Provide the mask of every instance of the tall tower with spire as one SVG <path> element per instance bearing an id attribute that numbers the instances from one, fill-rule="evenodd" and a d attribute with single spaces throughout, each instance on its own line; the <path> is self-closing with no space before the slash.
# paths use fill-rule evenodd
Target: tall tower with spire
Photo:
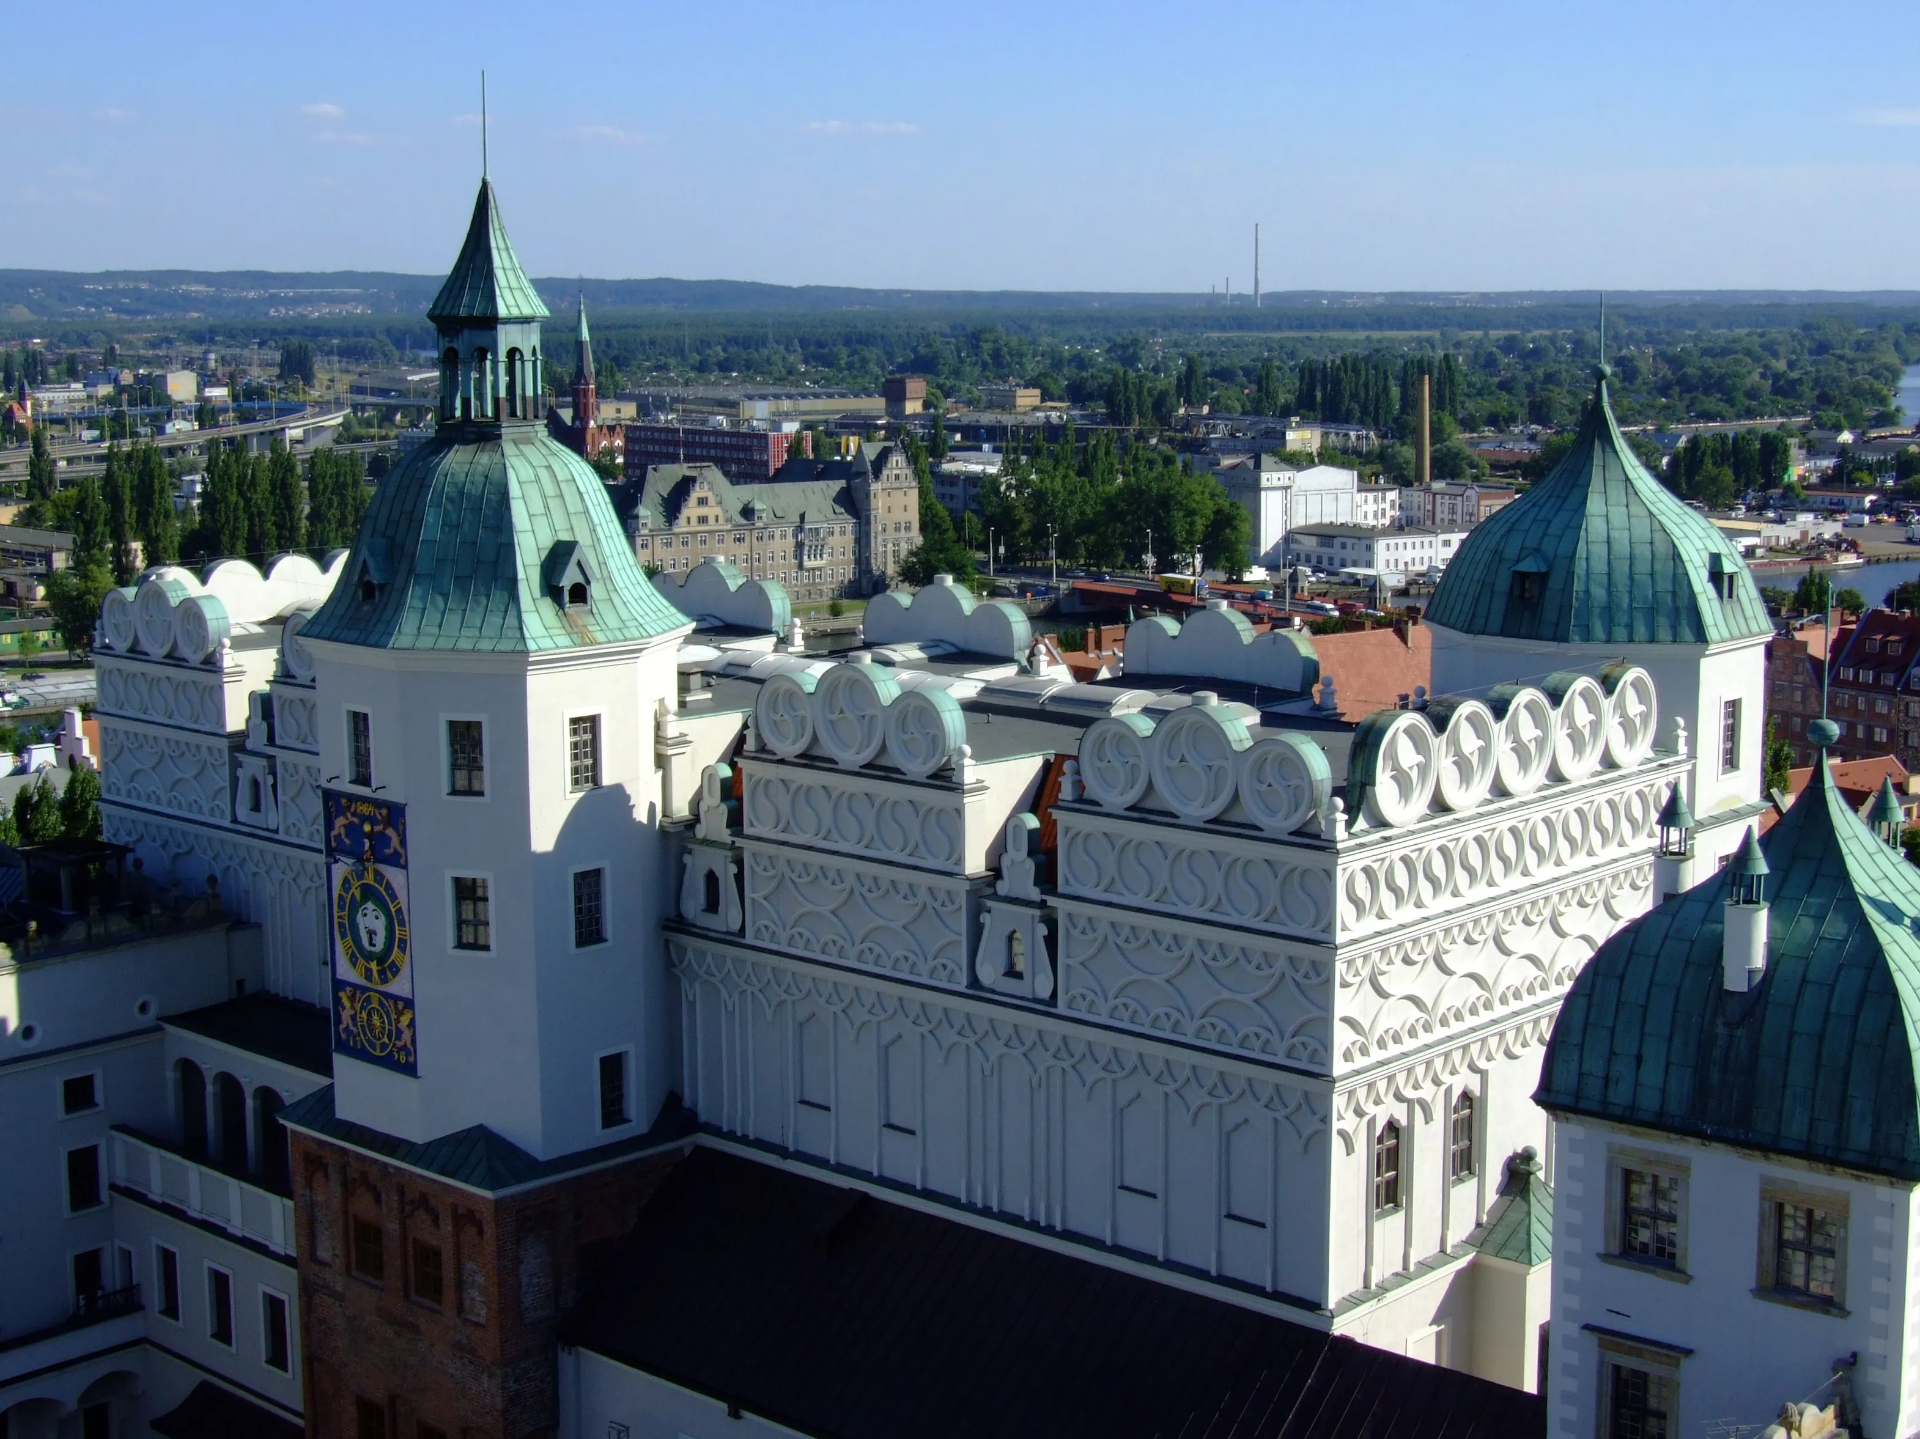
<path id="1" fill-rule="evenodd" d="M 582 293 L 578 299 L 578 317 L 575 347 L 575 369 L 572 392 L 574 422 L 577 427 L 593 426 L 598 414 L 596 381 L 590 333 Z"/>
<path id="2" fill-rule="evenodd" d="M 542 320 L 549 314 L 514 256 L 491 184 L 483 179 L 462 250 L 429 312 L 440 338 L 440 420 L 433 441 L 408 455 L 378 487 L 337 587 L 302 630 L 314 658 L 327 841 L 334 1083 L 289 1110 L 300 1212 L 312 1217 L 300 1249 L 310 1435 L 553 1432 L 553 1325 L 570 1300 L 581 1247 L 628 1225 L 673 1073 L 671 996 L 659 952 L 666 860 L 655 717 L 677 707 L 676 646 L 690 626 L 641 572 L 597 472 L 543 428 Z"/>

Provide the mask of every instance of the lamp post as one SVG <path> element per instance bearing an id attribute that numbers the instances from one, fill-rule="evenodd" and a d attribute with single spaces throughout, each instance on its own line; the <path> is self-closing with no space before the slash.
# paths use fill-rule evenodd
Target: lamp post
<path id="1" fill-rule="evenodd" d="M 1057 591 L 1057 571 L 1056 530 L 1054 525 L 1049 524 L 1050 587 Z"/>

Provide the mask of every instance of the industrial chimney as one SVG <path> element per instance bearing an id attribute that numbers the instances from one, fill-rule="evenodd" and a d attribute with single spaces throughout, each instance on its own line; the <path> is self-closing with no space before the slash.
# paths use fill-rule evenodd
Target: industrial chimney
<path id="1" fill-rule="evenodd" d="M 1254 268 L 1253 291 L 1253 305 L 1256 310 L 1260 308 L 1260 228 L 1257 221 L 1254 228 Z"/>

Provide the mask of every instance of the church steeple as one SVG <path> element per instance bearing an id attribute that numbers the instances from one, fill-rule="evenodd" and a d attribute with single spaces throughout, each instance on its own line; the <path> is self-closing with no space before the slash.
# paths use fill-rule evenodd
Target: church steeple
<path id="1" fill-rule="evenodd" d="M 583 293 L 579 296 L 574 379 L 572 388 L 574 425 L 584 433 L 585 428 L 594 425 L 597 414 L 597 390 L 590 336 Z"/>

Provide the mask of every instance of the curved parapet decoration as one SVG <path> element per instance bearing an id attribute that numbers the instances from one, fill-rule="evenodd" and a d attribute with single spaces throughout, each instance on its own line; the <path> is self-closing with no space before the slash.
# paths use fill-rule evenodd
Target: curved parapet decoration
<path id="1" fill-rule="evenodd" d="M 342 570 L 345 559 L 333 559 L 325 570 L 303 554 L 285 554 L 275 560 L 264 575 L 250 562 L 238 559 L 215 560 L 205 571 L 204 590 L 220 598 L 233 624 L 260 624 L 302 609 L 315 609 L 328 597 Z"/>
<path id="2" fill-rule="evenodd" d="M 189 596 L 188 586 L 177 578 L 156 576 L 141 581 L 134 602 L 137 649 L 154 659 L 163 658 L 172 653 L 175 637 L 173 606 Z"/>
<path id="3" fill-rule="evenodd" d="M 1032 646 L 1032 630 L 1026 615 L 1014 605 L 998 601 L 980 602 L 965 588 L 943 573 L 917 592 L 888 591 L 870 600 L 863 618 L 863 636 L 868 645 L 943 642 L 967 653 L 1013 660 L 1023 659 Z"/>
<path id="4" fill-rule="evenodd" d="M 226 606 L 215 593 L 184 597 L 174 608 L 174 652 L 178 658 L 193 664 L 204 663 L 233 632 Z"/>
<path id="5" fill-rule="evenodd" d="M 912 779 L 927 779 L 944 768 L 958 768 L 965 755 L 966 721 L 959 703 L 943 689 L 905 689 L 891 672 L 868 663 L 835 664 L 818 673 L 806 670 L 777 674 L 762 685 L 755 704 L 754 725 L 759 743 L 784 759 L 820 754 L 843 768 L 856 769 L 875 763 L 884 750 L 889 766 Z"/>
<path id="6" fill-rule="evenodd" d="M 287 617 L 282 633 L 280 652 L 281 668 L 287 676 L 295 680 L 310 681 L 315 677 L 315 661 L 311 650 L 300 636 L 300 632 L 314 612 L 313 608 L 297 611 Z"/>
<path id="7" fill-rule="evenodd" d="M 135 607 L 137 588 L 132 585 L 109 590 L 103 599 L 99 624 L 96 630 L 96 648 L 123 653 L 131 652 L 137 642 L 137 625 Z"/>
<path id="8" fill-rule="evenodd" d="M 1309 693 L 1319 681 L 1319 659 L 1306 632 L 1279 628 L 1257 635 L 1247 618 L 1221 601 L 1211 601 L 1178 626 L 1162 615 L 1136 621 L 1127 630 L 1123 671 L 1130 680 L 1153 674 L 1232 681 L 1296 693 Z"/>
<path id="9" fill-rule="evenodd" d="M 784 587 L 776 581 L 750 579 L 732 564 L 710 557 L 682 574 L 658 573 L 651 579 L 657 592 L 689 619 L 764 633 L 784 634 L 792 618 L 790 597 Z"/>

